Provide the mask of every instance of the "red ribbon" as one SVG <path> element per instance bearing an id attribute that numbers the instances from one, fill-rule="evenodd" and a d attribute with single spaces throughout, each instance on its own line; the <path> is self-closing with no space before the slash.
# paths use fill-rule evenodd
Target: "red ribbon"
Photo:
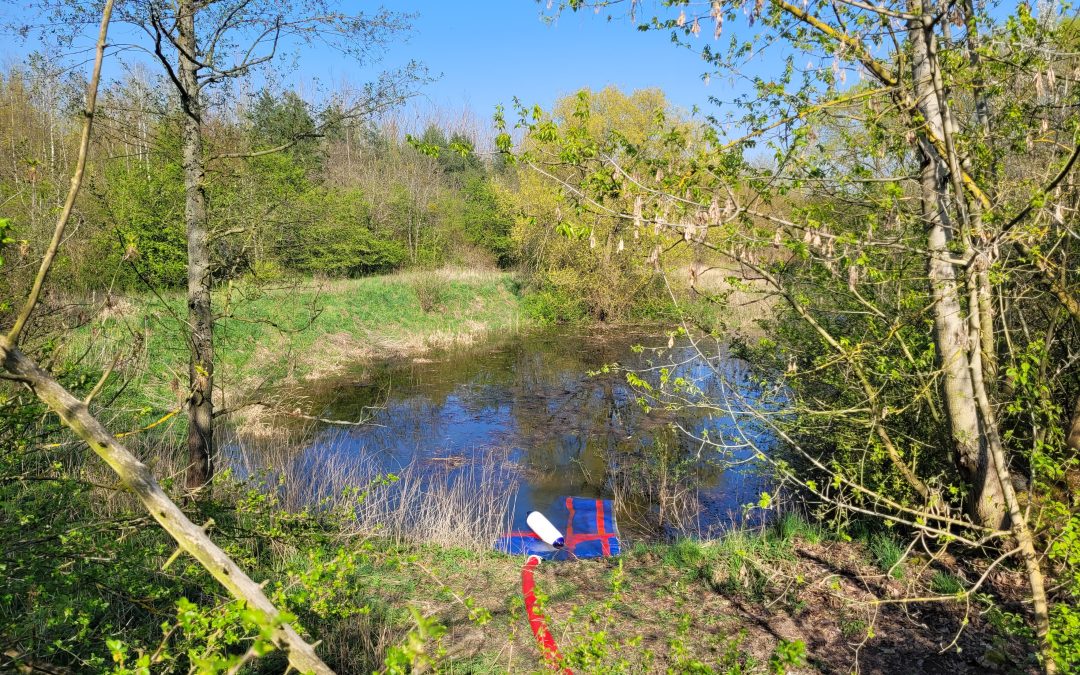
<path id="1" fill-rule="evenodd" d="M 560 670 L 565 675 L 572 675 L 572 670 L 560 666 L 562 658 L 543 614 L 536 610 L 535 582 L 532 571 L 540 564 L 540 557 L 531 554 L 522 570 L 522 588 L 526 610 L 531 628 L 535 636 L 544 657 L 555 670 Z"/>

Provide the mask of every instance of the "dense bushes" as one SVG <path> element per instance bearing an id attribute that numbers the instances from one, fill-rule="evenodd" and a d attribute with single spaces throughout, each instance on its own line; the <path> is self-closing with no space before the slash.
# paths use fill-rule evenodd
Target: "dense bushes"
<path id="1" fill-rule="evenodd" d="M 392 119 L 377 127 L 368 121 L 317 119 L 299 95 L 266 90 L 247 103 L 237 100 L 233 114 L 205 120 L 207 174 L 205 179 L 214 279 L 221 281 L 256 273 L 352 277 L 412 267 L 428 268 L 453 263 L 484 267 L 510 266 L 514 253 L 509 236 L 511 216 L 495 187 L 497 166 L 463 150 L 477 142 L 459 131 L 448 134 L 433 124 L 423 136 L 434 157 L 416 150 Z M 52 273 L 57 286 L 69 290 L 176 288 L 186 284 L 187 249 L 178 103 L 169 98 L 168 87 L 135 72 L 102 93 L 97 135 L 88 166 L 86 185 L 76 205 L 77 227 L 73 227 Z M 78 121 L 59 102 L 26 96 L 26 74 L 18 70 L 0 79 L 0 103 L 11 109 L 5 120 L 25 117 L 28 124 L 9 129 L 0 178 L 0 194 L 19 258 L 34 259 L 45 249 L 74 157 Z M 31 277 L 28 265 L 20 265 L 9 280 L 12 296 L 18 296 Z M 285 147 L 280 151 L 261 154 L 267 148 Z"/>
<path id="2" fill-rule="evenodd" d="M 535 296 L 528 301 L 531 313 L 546 322 L 605 321 L 666 318 L 674 316 L 670 294 L 654 265 L 656 248 L 662 240 L 651 228 L 616 215 L 635 213 L 635 202 L 617 196 L 602 210 L 588 210 L 564 196 L 562 183 L 582 178 L 568 167 L 561 176 L 558 163 L 546 168 L 550 175 L 542 175 L 522 163 L 518 164 L 512 188 L 505 188 L 505 198 L 519 214 L 510 233 L 518 260 L 528 274 L 529 286 Z M 628 95 L 612 87 L 596 92 L 585 90 L 559 101 L 550 119 L 544 119 L 568 137 L 572 136 L 576 152 L 594 152 L 597 145 L 621 137 L 639 137 L 657 161 L 666 161 L 665 149 L 650 134 L 658 128 L 649 121 L 655 117 L 680 119 L 658 90 L 641 91 Z M 525 138 L 526 157 L 558 153 L 541 133 Z M 677 251 L 668 258 L 676 266 L 688 262 Z"/>
<path id="3" fill-rule="evenodd" d="M 373 233 L 370 209 L 358 190 L 336 191 L 313 189 L 306 195 L 293 223 L 284 227 L 273 244 L 277 259 L 287 268 L 307 274 L 322 274 L 331 276 L 350 277 L 394 270 L 406 262 L 407 252 L 399 241 Z"/>
<path id="4" fill-rule="evenodd" d="M 122 162 L 110 162 L 92 188 L 101 221 L 90 243 L 94 262 L 87 270 L 71 269 L 72 275 L 81 276 L 79 286 L 92 288 L 105 281 L 115 279 L 123 287 L 134 287 L 144 283 L 156 287 L 178 287 L 186 281 L 187 251 L 183 217 L 184 211 L 183 177 L 180 163 L 173 161 L 157 162 L 149 168 L 139 165 L 132 166 Z"/>

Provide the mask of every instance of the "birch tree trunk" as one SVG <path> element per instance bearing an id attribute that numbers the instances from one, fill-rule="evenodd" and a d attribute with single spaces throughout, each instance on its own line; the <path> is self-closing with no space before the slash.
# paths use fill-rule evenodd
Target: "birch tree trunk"
<path id="1" fill-rule="evenodd" d="M 971 345 L 965 313 L 961 305 L 957 276 L 949 246 L 955 235 L 948 208 L 947 179 L 949 169 L 924 132 L 920 137 L 922 160 L 920 175 L 922 218 L 927 229 L 927 270 L 934 310 L 934 333 L 942 374 L 942 388 L 956 464 L 971 488 L 968 504 L 969 512 L 977 523 L 1000 529 L 1007 521 L 1006 503 L 993 457 L 988 447 L 973 387 L 968 350 L 981 348 L 979 344 Z M 921 2 L 912 2 L 912 12 L 917 17 L 909 21 L 909 39 L 911 43 L 913 84 L 917 105 L 930 134 L 939 139 L 945 137 L 944 121 L 933 83 L 934 74 L 930 53 L 931 27 L 923 23 Z"/>

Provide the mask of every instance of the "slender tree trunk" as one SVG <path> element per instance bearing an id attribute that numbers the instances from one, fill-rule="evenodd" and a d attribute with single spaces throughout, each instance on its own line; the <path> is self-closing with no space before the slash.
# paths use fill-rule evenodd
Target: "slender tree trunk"
<path id="1" fill-rule="evenodd" d="M 995 528 L 1003 527 L 1007 519 L 1006 503 L 994 461 L 987 444 L 973 387 L 968 350 L 981 348 L 979 344 L 971 345 L 967 322 L 961 305 L 956 270 L 950 261 L 949 245 L 954 233 L 947 206 L 947 165 L 924 135 L 920 140 L 923 158 L 920 174 L 922 217 L 927 230 L 928 275 L 934 311 L 935 341 L 942 371 L 942 390 L 957 466 L 970 487 L 969 510 L 976 522 Z M 932 64 L 930 57 L 930 27 L 925 26 L 919 17 L 909 22 L 909 35 L 912 47 L 912 69 L 916 101 L 929 130 L 939 138 L 944 138 L 944 123 L 934 86 Z M 921 15 L 921 3 L 912 2 L 914 14 Z"/>
<path id="2" fill-rule="evenodd" d="M 1067 446 L 1075 451 L 1080 451 L 1080 395 L 1078 395 L 1073 409 L 1071 421 L 1067 436 Z"/>
<path id="3" fill-rule="evenodd" d="M 202 105 L 199 87 L 195 25 L 196 4 L 191 0 L 180 0 L 178 7 L 179 77 L 182 88 L 184 115 L 182 136 L 185 191 L 185 221 L 188 251 L 187 277 L 188 283 L 188 313 L 190 328 L 188 459 L 185 486 L 190 491 L 198 490 L 210 482 L 213 476 L 213 355 L 210 259 L 202 147 Z"/>

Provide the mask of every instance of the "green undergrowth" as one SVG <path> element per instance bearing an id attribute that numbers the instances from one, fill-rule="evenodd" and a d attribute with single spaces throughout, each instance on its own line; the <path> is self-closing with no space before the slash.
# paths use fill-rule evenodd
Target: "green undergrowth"
<path id="1" fill-rule="evenodd" d="M 638 544 L 636 550 L 640 553 L 653 552 L 666 566 L 680 571 L 689 579 L 699 581 L 718 592 L 741 594 L 753 599 L 761 599 L 766 589 L 767 581 L 766 566 L 781 564 L 795 560 L 795 540 L 801 540 L 812 543 L 820 542 L 826 535 L 819 527 L 809 523 L 799 515 L 788 513 L 769 526 L 755 529 L 736 529 L 717 539 L 706 541 L 683 539 L 671 544 Z"/>
<path id="2" fill-rule="evenodd" d="M 0 633 L 9 649 L 0 665 L 100 672 L 283 672 L 285 660 L 266 638 L 273 623 L 233 602 L 193 559 L 176 551 L 175 545 L 124 492 L 107 491 L 58 468 L 39 467 L 56 480 L 0 483 L 0 526 L 6 544 L 1 569 L 9 581 L 0 600 Z M 241 483 L 226 473 L 219 477 L 213 500 L 186 507 L 192 520 L 206 524 L 210 534 L 266 591 L 304 635 L 320 642 L 319 653 L 341 673 L 406 672 L 429 666 L 446 673 L 529 672 L 539 664 L 521 599 L 520 559 L 491 552 L 388 542 L 374 533 L 354 533 L 350 506 L 367 497 L 362 490 L 297 513 L 283 509 L 271 484 Z M 718 598 L 711 570 L 731 570 L 732 561 L 753 555 L 787 556 L 790 539 L 778 529 L 763 533 L 736 533 L 718 542 L 638 545 L 620 559 L 542 565 L 537 574 L 541 607 L 548 613 L 569 665 L 577 672 L 606 673 L 669 671 L 709 673 L 784 672 L 776 663 L 799 663 L 799 646 L 777 644 L 775 653 L 754 652 L 737 622 L 694 600 L 703 594 Z"/>
<path id="3" fill-rule="evenodd" d="M 521 559 L 488 551 L 389 541 L 375 532 L 356 532 L 352 508 L 370 494 L 360 489 L 299 512 L 283 509 L 274 483 L 239 482 L 225 472 L 217 479 L 213 500 L 186 507 L 193 521 L 206 523 L 210 534 L 268 593 L 332 667 L 343 673 L 434 671 L 448 673 L 532 672 L 544 669 L 526 617 L 521 592 Z M 0 533 L 6 542 L 1 571 L 9 581 L 0 599 L 0 636 L 10 648 L 0 668 L 22 666 L 100 672 L 283 672 L 284 658 L 265 638 L 272 623 L 234 603 L 194 560 L 182 553 L 127 494 L 92 485 L 85 474 L 43 464 L 36 472 L 53 480 L 0 482 Z M 717 540 L 630 544 L 620 558 L 542 564 L 536 573 L 539 602 L 569 668 L 580 673 L 782 673 L 802 667 L 812 655 L 799 628 L 782 633 L 761 630 L 759 616 L 804 617 L 816 607 L 814 584 L 801 553 L 807 548 L 860 557 L 869 570 L 876 560 L 867 542 L 847 543 L 792 513 L 765 527 L 732 531 Z M 852 640 L 870 629 L 858 614 L 840 614 L 839 631 Z M 935 593 L 956 593 L 957 581 L 941 571 L 927 581 Z"/>

